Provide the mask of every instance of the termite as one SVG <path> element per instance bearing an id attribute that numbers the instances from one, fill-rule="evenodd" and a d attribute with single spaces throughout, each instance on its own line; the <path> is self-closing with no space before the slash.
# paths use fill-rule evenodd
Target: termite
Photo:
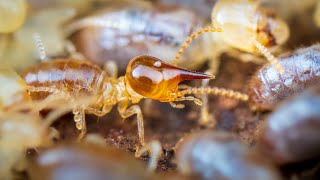
<path id="1" fill-rule="evenodd" d="M 85 104 L 90 101 L 79 99 L 71 105 L 67 105 L 66 102 L 65 97 L 57 97 L 51 98 L 49 95 L 47 98 L 40 101 L 35 101 L 31 102 L 22 100 L 17 104 L 0 109 L 0 160 L 1 158 L 0 167 L 0 179 L 16 179 L 16 172 L 20 172 L 26 170 L 26 153 L 27 149 L 34 148 L 49 147 L 52 143 L 52 139 L 58 137 L 58 132 L 54 129 L 49 127 L 54 121 L 63 114 L 69 111 L 72 107 L 78 103 Z M 44 118 L 39 117 L 39 110 L 43 108 L 50 108 L 54 109 Z M 19 93 L 15 95 L 19 97 Z M 63 106 L 60 104 L 66 104 Z"/>
<path id="2" fill-rule="evenodd" d="M 125 72 L 126 66 L 130 59 L 142 54 L 146 54 L 163 59 L 166 63 L 171 63 L 173 58 L 186 37 L 197 28 L 204 25 L 205 19 L 195 12 L 189 9 L 177 6 L 158 4 L 152 4 L 147 2 L 137 1 L 132 1 L 124 3 L 120 1 L 112 4 L 103 9 L 93 13 L 87 16 L 69 23 L 65 27 L 65 32 L 66 36 L 71 35 L 71 39 L 75 45 L 78 51 L 82 53 L 86 58 L 98 64 L 102 65 L 106 62 L 112 60 L 116 62 L 119 68 L 119 72 Z M 182 62 L 184 66 L 189 69 L 197 69 L 204 63 L 206 58 L 211 56 L 213 52 L 211 49 L 205 48 L 210 42 L 208 38 L 201 38 L 186 53 Z M 187 59 L 193 59 L 193 61 L 187 61 Z"/>
<path id="3" fill-rule="evenodd" d="M 268 55 L 266 47 L 273 47 L 285 43 L 289 36 L 289 30 L 287 25 L 283 20 L 279 18 L 269 9 L 262 7 L 258 1 L 254 0 L 219 0 L 213 8 L 211 16 L 212 22 L 212 27 L 203 28 L 190 35 L 189 37 L 181 47 L 176 56 L 173 64 L 177 65 L 182 54 L 195 38 L 199 37 L 199 35 L 210 32 L 221 32 L 218 34 L 213 34 L 219 44 L 214 48 L 234 48 L 250 53 L 256 54 L 260 52 L 267 57 L 268 60 L 275 64 L 276 60 Z M 217 67 L 216 60 L 211 62 L 211 71 L 215 72 Z M 238 9 L 242 9 L 242 11 L 238 11 Z"/>
<path id="4" fill-rule="evenodd" d="M 310 159 L 317 158 L 319 157 L 320 143 L 320 95 L 320 86 L 319 82 L 316 86 L 311 88 L 281 104 L 267 119 L 265 126 L 261 131 L 261 134 L 257 141 L 257 148 L 266 156 L 278 164 L 284 164 L 301 162 Z"/>
<path id="5" fill-rule="evenodd" d="M 7 41 L 3 46 L 1 50 L 1 41 L 0 44 L 0 50 L 2 53 L 0 52 L 1 57 L 0 62 L 7 64 L 17 70 L 23 69 L 37 63 L 41 60 L 44 60 L 36 53 L 35 53 L 38 48 L 34 41 L 37 37 L 41 37 L 43 43 L 43 47 L 46 53 L 46 57 L 53 57 L 60 56 L 66 54 L 67 44 L 62 29 L 61 31 L 62 25 L 75 16 L 75 10 L 68 8 L 54 8 L 38 11 L 33 13 L 27 17 L 24 24 L 16 31 L 9 36 L 5 37 Z M 7 3 L 12 2 L 10 1 L 6 1 Z"/>
<path id="6" fill-rule="evenodd" d="M 275 167 L 264 157 L 257 151 L 249 148 L 233 135 L 225 132 L 220 132 L 202 131 L 193 133 L 184 138 L 179 141 L 175 148 L 176 154 L 176 161 L 178 168 L 183 174 L 192 175 L 198 175 L 203 179 L 223 179 L 227 180 L 236 179 L 242 180 L 253 179 L 262 179 L 266 180 L 271 179 L 281 179 Z"/>
<path id="7" fill-rule="evenodd" d="M 284 69 L 277 63 L 277 59 L 270 53 L 267 47 L 272 47 L 283 44 L 288 38 L 289 34 L 289 30 L 287 25 L 284 21 L 277 17 L 270 10 L 263 7 L 255 0 L 219 0 L 212 9 L 212 27 L 204 28 L 190 35 L 189 37 L 181 47 L 174 60 L 174 65 L 177 65 L 181 56 L 186 48 L 190 45 L 192 41 L 200 35 L 209 32 L 221 32 L 218 34 L 213 34 L 213 38 L 216 39 L 217 44 L 214 48 L 217 52 L 215 58 L 211 59 L 209 63 L 209 68 L 208 72 L 211 74 L 216 74 L 218 70 L 219 62 L 218 56 L 223 52 L 228 52 L 232 47 L 248 53 L 256 54 L 260 52 L 275 66 L 280 73 Z M 204 104 L 201 109 L 202 114 L 200 119 L 200 123 L 206 125 L 211 124 L 207 107 L 207 95 L 202 97 Z M 203 86 L 207 86 L 208 82 L 207 80 L 203 82 Z"/>
<path id="8" fill-rule="evenodd" d="M 27 4 L 26 0 L 10 0 L 12 1 L 1 0 L 0 3 L 0 14 L 1 20 L 0 29 L 0 33 L 10 33 L 16 31 L 23 23 L 27 15 Z"/>
<path id="9" fill-rule="evenodd" d="M 82 142 L 80 143 L 66 143 L 58 145 L 41 153 L 29 161 L 28 174 L 35 180 L 51 179 L 49 180 L 68 179 L 73 178 L 81 180 L 94 179 L 96 180 L 101 179 L 111 179 L 118 180 L 122 179 L 126 180 L 133 179 L 139 179 L 143 180 L 152 179 L 159 179 L 155 173 L 145 171 L 142 163 L 132 157 L 126 152 L 104 145 L 104 146 L 96 143 L 86 142 Z"/>
<path id="10" fill-rule="evenodd" d="M 279 73 L 271 64 L 267 64 L 257 71 L 250 80 L 248 93 L 250 98 L 249 99 L 249 103 L 254 110 L 272 110 L 278 102 L 279 102 L 294 94 L 302 91 L 308 87 L 313 85 L 319 81 L 320 77 L 320 45 L 317 44 L 306 48 L 299 49 L 295 51 L 291 54 L 283 57 L 279 57 L 279 64 L 283 67 L 284 71 L 283 73 Z"/>
<path id="11" fill-rule="evenodd" d="M 176 67 L 165 63 L 159 59 L 149 56 L 144 55 L 133 58 L 129 63 L 125 75 L 118 78 L 109 76 L 96 65 L 90 63 L 90 62 L 71 59 L 59 59 L 41 63 L 24 71 L 21 75 L 28 85 L 28 89 L 34 99 L 45 97 L 48 94 L 66 94 L 75 98 L 82 95 L 93 95 L 97 97 L 94 103 L 89 106 L 79 106 L 73 110 L 76 127 L 81 131 L 79 138 L 83 137 L 86 131 L 85 113 L 94 114 L 98 116 L 103 116 L 108 113 L 114 105 L 118 104 L 118 110 L 123 119 L 137 114 L 139 140 L 142 145 L 144 145 L 144 129 L 142 112 L 138 105 L 133 105 L 129 108 L 130 103 L 135 104 L 139 102 L 142 98 L 147 98 L 163 102 L 168 102 L 174 107 L 179 108 L 183 107 L 182 104 L 176 104 L 173 102 L 189 101 L 193 101 L 197 104 L 201 104 L 200 100 L 192 96 L 186 96 L 190 94 L 209 94 L 226 96 L 246 101 L 248 97 L 238 92 L 214 87 L 200 88 L 184 87 L 184 90 L 179 90 L 179 83 L 186 80 L 201 79 L 211 79 L 213 76 Z"/>

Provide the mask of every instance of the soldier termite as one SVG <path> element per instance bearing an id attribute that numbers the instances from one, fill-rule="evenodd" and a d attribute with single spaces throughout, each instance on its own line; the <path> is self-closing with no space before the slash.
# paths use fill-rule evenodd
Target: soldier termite
<path id="1" fill-rule="evenodd" d="M 203 179 L 207 180 L 212 179 L 223 179 L 227 180 L 236 179 L 240 180 L 255 179 L 262 179 L 266 180 L 271 179 L 281 179 L 275 167 L 257 151 L 254 150 L 241 143 L 239 139 L 232 135 L 225 132 L 216 132 L 205 131 L 193 133 L 179 141 L 176 147 L 176 160 L 179 170 L 184 174 L 199 175 Z"/>
<path id="2" fill-rule="evenodd" d="M 97 115 L 102 116 L 108 113 L 114 105 L 118 104 L 118 110 L 123 119 L 137 114 L 139 140 L 142 145 L 144 145 L 144 135 L 143 118 L 140 107 L 138 105 L 134 105 L 128 108 L 131 103 L 136 104 L 143 98 L 147 98 L 164 102 L 168 102 L 174 107 L 181 108 L 182 104 L 176 104 L 173 102 L 188 101 L 193 101 L 197 104 L 201 104 L 200 100 L 192 96 L 186 96 L 190 94 L 209 94 L 227 96 L 242 100 L 248 100 L 247 96 L 237 92 L 218 88 L 186 88 L 182 90 L 178 90 L 179 83 L 185 80 L 202 79 L 214 78 L 212 76 L 190 71 L 167 64 L 159 59 L 148 56 L 139 56 L 132 59 L 128 65 L 126 75 L 118 78 L 114 77 L 109 77 L 99 67 L 88 62 L 70 59 L 63 59 L 40 63 L 40 64 L 24 71 L 21 75 L 28 85 L 28 89 L 34 98 L 41 98 L 49 94 L 67 94 L 73 97 L 84 95 L 93 95 L 97 97 L 96 101 L 89 106 L 79 106 L 73 110 L 76 126 L 81 132 L 80 137 L 86 133 L 85 112 Z"/>
<path id="3" fill-rule="evenodd" d="M 277 103 L 286 98 L 294 94 L 302 91 L 308 87 L 318 82 L 320 78 L 320 45 L 317 44 L 310 47 L 299 49 L 289 55 L 279 58 L 279 64 L 284 68 L 284 73 L 279 73 L 273 66 L 268 64 L 263 67 L 254 75 L 250 81 L 249 86 L 249 102 L 252 108 L 258 110 L 270 110 L 274 108 Z"/>

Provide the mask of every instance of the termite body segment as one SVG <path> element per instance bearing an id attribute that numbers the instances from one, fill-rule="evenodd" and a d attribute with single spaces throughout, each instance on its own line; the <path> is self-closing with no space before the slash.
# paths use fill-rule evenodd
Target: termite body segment
<path id="1" fill-rule="evenodd" d="M 248 94 L 250 98 L 249 102 L 252 108 L 256 110 L 272 110 L 278 102 L 294 94 L 302 91 L 308 87 L 318 82 L 320 78 L 320 45 L 314 45 L 307 48 L 300 49 L 288 56 L 282 57 L 279 59 L 279 63 L 284 69 L 284 73 L 280 73 L 276 70 L 274 66 L 268 64 L 263 67 L 254 75 L 250 81 L 249 90 Z"/>
<path id="2" fill-rule="evenodd" d="M 156 58 L 148 56 L 140 56 L 131 60 L 127 68 L 126 75 L 118 78 L 108 77 L 105 72 L 97 66 L 85 61 L 69 59 L 60 59 L 44 62 L 25 71 L 21 74 L 28 86 L 28 89 L 34 99 L 43 98 L 50 94 L 63 94 L 75 98 L 84 95 L 91 95 L 97 97 L 94 103 L 88 106 L 84 107 L 79 106 L 73 110 L 75 123 L 78 129 L 81 130 L 80 138 L 85 134 L 86 130 L 85 118 L 85 113 L 94 114 L 98 116 L 103 116 L 109 112 L 114 105 L 118 104 L 118 111 L 124 119 L 137 113 L 139 138 L 141 144 L 144 144 L 144 138 L 143 117 L 139 105 L 134 105 L 129 108 L 130 103 L 135 104 L 139 102 L 142 98 L 148 98 L 164 102 L 181 101 L 187 100 L 196 101 L 197 99 L 193 97 L 184 97 L 185 94 L 190 94 L 190 92 L 179 93 L 178 88 L 178 84 L 182 81 L 187 80 L 212 78 L 212 76 L 200 73 L 190 71 L 169 65 Z"/>

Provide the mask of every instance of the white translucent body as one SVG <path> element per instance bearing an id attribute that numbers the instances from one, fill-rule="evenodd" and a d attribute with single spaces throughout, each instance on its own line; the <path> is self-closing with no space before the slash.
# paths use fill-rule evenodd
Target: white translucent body
<path id="1" fill-rule="evenodd" d="M 14 31 L 18 29 L 23 23 L 25 19 L 27 12 L 27 7 L 26 0 L 0 0 L 0 16 L 1 20 L 0 27 L 0 33 L 9 33 Z"/>

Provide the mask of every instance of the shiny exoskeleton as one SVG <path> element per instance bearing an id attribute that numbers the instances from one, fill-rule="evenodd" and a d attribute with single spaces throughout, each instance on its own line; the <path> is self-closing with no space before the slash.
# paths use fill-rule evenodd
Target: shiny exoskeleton
<path id="1" fill-rule="evenodd" d="M 81 61 L 73 59 L 60 59 L 44 62 L 25 71 L 21 74 L 24 79 L 29 86 L 28 89 L 34 99 L 42 98 L 50 94 L 61 94 L 68 98 L 75 98 L 79 96 L 95 96 L 96 100 L 89 106 L 75 108 L 73 112 L 75 114 L 74 118 L 77 128 L 82 131 L 80 137 L 82 137 L 86 131 L 86 126 L 84 116 L 85 112 L 97 115 L 102 116 L 108 113 L 114 105 L 118 104 L 118 111 L 124 119 L 137 113 L 139 138 L 141 143 L 144 144 L 144 136 L 143 119 L 140 107 L 138 105 L 134 105 L 128 108 L 130 103 L 134 104 L 139 102 L 142 98 L 148 98 L 164 102 L 168 102 L 175 107 L 182 107 L 173 103 L 186 100 L 193 101 L 198 104 L 201 104 L 197 98 L 185 95 L 192 94 L 212 94 L 226 96 L 236 98 L 242 100 L 248 100 L 247 96 L 240 93 L 228 90 L 216 88 L 189 88 L 179 91 L 178 88 L 179 83 L 185 80 L 200 79 L 210 79 L 212 76 L 179 68 L 165 63 L 159 59 L 149 56 L 139 56 L 131 60 L 127 67 L 126 75 L 118 78 L 110 77 L 97 66 L 92 64 L 87 61 Z"/>
<path id="2" fill-rule="evenodd" d="M 317 86 L 307 90 L 295 97 L 283 103 L 269 116 L 258 140 L 257 146 L 264 154 L 275 162 L 280 164 L 295 163 L 310 159 L 319 157 L 320 147 L 320 85 L 318 82 Z"/>
<path id="3" fill-rule="evenodd" d="M 37 157 L 30 161 L 29 165 L 28 172 L 32 179 L 37 180 L 49 180 L 74 179 L 82 180 L 93 179 L 97 180 L 104 179 L 123 180 L 140 179 L 138 180 L 157 179 L 154 174 L 146 172 L 142 165 L 128 154 L 117 149 L 94 144 L 86 144 L 63 144 L 43 152 Z"/>
<path id="4" fill-rule="evenodd" d="M 177 164 L 180 171 L 185 174 L 198 175 L 204 180 L 215 179 L 222 179 L 229 180 L 236 179 L 240 180 L 255 179 L 280 179 L 280 178 L 275 168 L 264 158 L 257 152 L 243 144 L 233 135 L 223 132 L 216 132 L 204 131 L 202 132 L 194 133 L 181 140 L 178 144 L 176 149 L 177 157 Z"/>
<path id="5" fill-rule="evenodd" d="M 172 63 L 173 58 L 186 37 L 190 35 L 196 28 L 204 25 L 204 18 L 200 16 L 192 10 L 177 6 L 163 5 L 158 4 L 154 5 L 150 3 L 138 1 L 122 3 L 120 1 L 108 6 L 104 9 L 71 23 L 66 26 L 66 34 L 73 34 L 72 39 L 78 51 L 82 53 L 84 56 L 98 64 L 102 65 L 111 60 L 116 61 L 120 71 L 121 72 L 125 71 L 128 61 L 134 57 L 142 54 L 146 54 L 160 58 L 168 63 Z M 195 46 L 188 51 L 183 61 L 184 67 L 195 69 L 204 63 L 206 57 L 208 57 L 214 51 L 204 48 L 209 41 L 205 39 L 201 39 Z"/>
<path id="6" fill-rule="evenodd" d="M 296 51 L 289 55 L 279 58 L 279 64 L 283 67 L 284 73 L 279 73 L 274 66 L 268 64 L 261 68 L 252 78 L 250 82 L 248 94 L 250 98 L 249 100 L 251 105 L 253 109 L 262 110 L 269 110 L 273 109 L 276 104 L 282 100 L 294 94 L 302 91 L 308 87 L 316 83 L 320 80 L 320 45 L 313 45 L 313 46 L 296 50 Z"/>

